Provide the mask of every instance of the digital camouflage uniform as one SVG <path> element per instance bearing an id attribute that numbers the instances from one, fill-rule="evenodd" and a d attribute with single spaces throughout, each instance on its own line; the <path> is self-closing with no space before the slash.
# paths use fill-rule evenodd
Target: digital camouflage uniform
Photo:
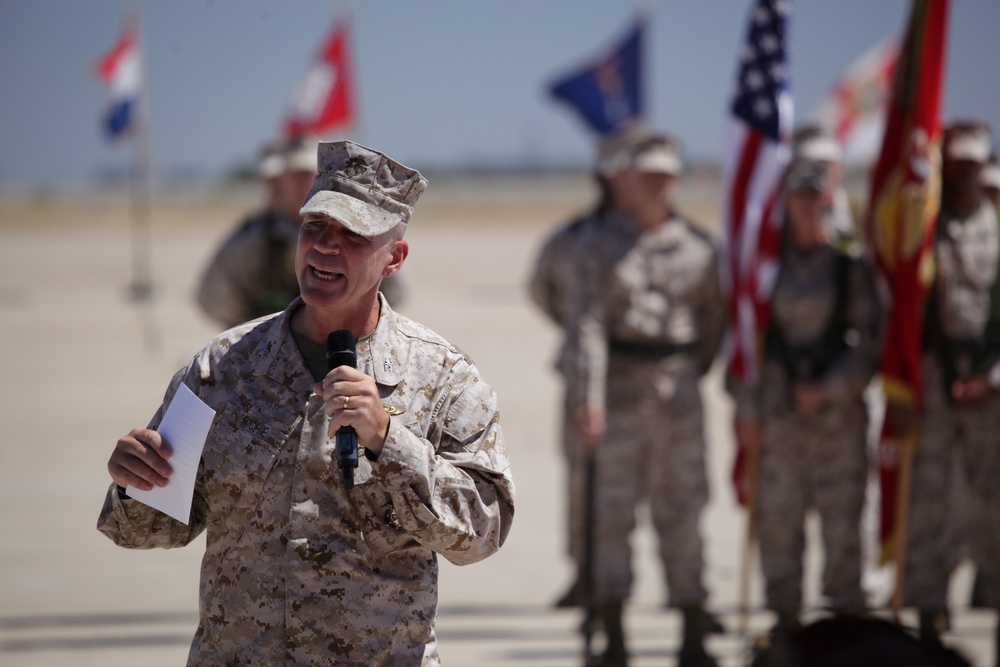
<path id="1" fill-rule="evenodd" d="M 959 558 L 954 540 L 964 538 L 952 529 L 962 513 L 969 512 L 970 529 L 967 535 L 985 606 L 1000 609 L 1000 482 L 1000 395 L 994 395 L 979 406 L 957 408 L 948 397 L 947 384 L 973 374 L 986 375 L 994 388 L 1000 390 L 1000 346 L 979 354 L 973 348 L 986 342 L 993 292 L 998 270 L 998 217 L 991 204 L 984 202 L 973 215 L 963 221 L 943 208 L 938 220 L 935 249 L 936 281 L 926 318 L 929 326 L 922 366 L 924 400 L 917 451 L 914 460 L 909 520 L 905 603 L 931 611 L 946 609 L 948 579 Z M 952 499 L 965 496 L 970 506 L 959 513 Z M 966 487 L 958 492 L 953 488 L 956 478 Z"/>
<path id="2" fill-rule="evenodd" d="M 642 231 L 629 216 L 613 215 L 585 240 L 581 299 L 574 321 L 580 400 L 606 409 L 606 432 L 596 449 L 595 583 L 598 602 L 627 599 L 633 581 L 629 535 L 635 524 L 636 505 L 648 498 L 672 607 L 699 607 L 708 596 L 702 582 L 703 558 L 698 522 L 708 497 L 703 420 L 699 383 L 718 351 L 725 322 L 714 243 L 686 221 L 674 215 L 655 231 Z"/>
<path id="3" fill-rule="evenodd" d="M 582 262 L 580 253 L 581 241 L 590 229 L 601 224 L 601 219 L 595 215 L 584 215 L 561 227 L 547 239 L 539 253 L 529 284 L 529 291 L 533 301 L 563 332 L 555 364 L 555 370 L 561 376 L 563 384 L 563 407 L 561 431 L 563 453 L 566 461 L 567 481 L 567 544 L 569 556 L 577 565 L 583 561 L 583 506 L 584 484 L 583 458 L 577 432 L 575 416 L 580 403 L 577 389 L 578 377 L 572 372 L 574 354 L 568 343 L 570 339 L 566 332 L 572 295 L 579 287 Z"/>
<path id="4" fill-rule="evenodd" d="M 758 463 L 757 521 L 761 563 L 769 609 L 794 616 L 801 609 L 806 512 L 814 508 L 821 517 L 824 556 L 823 590 L 832 608 L 848 612 L 862 611 L 860 526 L 867 479 L 866 443 L 868 420 L 862 394 L 878 369 L 884 318 L 870 267 L 862 258 L 846 255 L 828 244 L 805 250 L 786 248 L 781 258 L 780 273 L 770 300 L 771 324 L 761 379 L 757 386 L 742 385 L 735 377 L 726 378 L 736 404 L 737 419 L 759 420 L 762 432 Z M 791 398 L 793 379 L 820 384 L 828 392 L 829 402 L 814 413 L 797 413 Z"/>
<path id="5" fill-rule="evenodd" d="M 155 429 L 181 381 L 217 412 L 199 468 L 189 527 L 110 489 L 97 526 L 118 545 L 131 548 L 178 547 L 208 530 L 200 584 L 200 621 L 189 655 L 188 665 L 439 665 L 435 631 L 438 554 L 459 565 L 477 562 L 499 550 L 511 526 L 514 491 L 494 393 L 468 358 L 433 332 L 393 312 L 383 298 L 376 332 L 358 342 L 358 368 L 375 378 L 386 407 L 394 409 L 385 445 L 375 463 L 361 455 L 352 491 L 344 487 L 321 398 L 311 392 L 314 382 L 290 333 L 289 321 L 300 300 L 279 315 L 222 333 L 176 374 L 150 427 Z"/>

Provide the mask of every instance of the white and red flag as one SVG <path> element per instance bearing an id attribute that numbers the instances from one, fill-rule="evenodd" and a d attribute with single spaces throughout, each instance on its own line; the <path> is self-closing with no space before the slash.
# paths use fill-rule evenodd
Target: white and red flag
<path id="1" fill-rule="evenodd" d="M 102 121 L 102 127 L 108 138 L 113 140 L 132 134 L 138 125 L 139 107 L 143 84 L 143 72 L 139 41 L 138 21 L 136 15 L 128 15 L 126 19 L 121 36 L 113 48 L 100 59 L 96 67 L 96 74 L 109 89 L 109 102 Z"/>
<path id="2" fill-rule="evenodd" d="M 815 121 L 833 133 L 841 145 L 844 163 L 851 165 L 869 165 L 878 155 L 885 126 L 885 109 L 889 94 L 889 90 L 899 53 L 899 45 L 895 37 L 890 37 L 877 44 L 850 65 L 811 116 Z"/>
<path id="3" fill-rule="evenodd" d="M 310 67 L 296 89 L 289 112 L 284 121 L 284 135 L 291 138 L 307 135 L 323 135 L 335 129 L 352 125 L 355 117 L 354 87 L 349 44 L 349 24 L 345 19 L 336 23 L 323 43 Z"/>

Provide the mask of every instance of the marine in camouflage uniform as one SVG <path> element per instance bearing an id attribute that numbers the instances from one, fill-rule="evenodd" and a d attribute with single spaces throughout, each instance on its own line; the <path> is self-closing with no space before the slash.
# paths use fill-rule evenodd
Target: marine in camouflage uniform
<path id="1" fill-rule="evenodd" d="M 575 415 L 579 404 L 574 386 L 576 381 L 571 370 L 571 353 L 564 334 L 554 366 L 563 384 L 561 436 L 562 453 L 565 461 L 567 552 L 574 565 L 574 580 L 567 591 L 558 598 L 554 606 L 567 607 L 579 605 L 583 600 L 581 576 L 584 556 L 583 523 L 584 472 L 582 451 L 576 435 Z M 529 292 L 535 304 L 555 325 L 564 331 L 567 321 L 566 311 L 571 292 L 578 283 L 579 263 L 578 249 L 580 238 L 590 226 L 601 224 L 602 217 L 592 213 L 580 217 L 561 227 L 545 242 L 539 253 L 529 284 Z"/>
<path id="2" fill-rule="evenodd" d="M 232 236 L 225 240 L 210 263 L 201 281 L 197 296 L 198 302 L 204 312 L 226 328 L 282 310 L 299 294 L 294 268 L 294 252 L 300 221 L 288 218 L 275 210 L 265 210 L 252 215 L 244 221 Z"/>
<path id="3" fill-rule="evenodd" d="M 759 383 L 749 386 L 731 375 L 726 382 L 735 399 L 738 440 L 759 458 L 756 504 L 759 545 L 768 607 L 778 614 L 777 632 L 791 634 L 798 628 L 802 597 L 806 512 L 816 510 L 821 518 L 824 555 L 823 590 L 833 611 L 859 614 L 866 606 L 861 584 L 860 526 L 867 479 L 867 408 L 862 395 L 878 369 L 883 327 L 883 312 L 870 266 L 860 255 L 835 248 L 823 218 L 829 192 L 830 165 L 824 161 L 799 158 L 792 161 L 784 181 L 784 238 L 779 272 L 770 301 L 771 324 L 766 334 L 765 357 Z"/>
<path id="4" fill-rule="evenodd" d="M 583 264 L 581 242 L 615 210 L 614 183 L 620 178 L 631 132 L 625 130 L 616 133 L 603 141 L 599 148 L 595 178 L 600 191 L 599 200 L 592 210 L 560 227 L 546 239 L 539 252 L 529 282 L 529 293 L 534 303 L 563 333 L 554 367 L 563 382 L 563 407 L 561 429 L 561 440 L 566 469 L 566 505 L 567 551 L 575 567 L 575 579 L 568 589 L 556 602 L 555 607 L 569 607 L 583 604 L 584 530 L 585 471 L 581 445 L 577 437 L 576 414 L 580 406 L 577 388 L 579 378 L 574 371 L 575 352 L 571 348 L 567 328 L 570 324 L 570 309 L 580 285 L 579 275 Z"/>
<path id="5" fill-rule="evenodd" d="M 703 609 L 708 594 L 702 582 L 703 558 L 698 522 L 708 498 L 702 406 L 698 382 L 711 365 L 720 345 L 724 323 L 715 246 L 711 240 L 670 208 L 670 196 L 680 164 L 676 142 L 666 136 L 650 134 L 635 141 L 621 200 L 625 213 L 610 216 L 602 227 L 592 229 L 582 248 L 581 297 L 573 318 L 581 408 L 579 423 L 583 445 L 593 447 L 596 463 L 595 588 L 609 642 L 603 665 L 624 665 L 628 661 L 620 615 L 633 583 L 629 537 L 635 525 L 637 504 L 647 499 L 657 535 L 671 605 L 684 611 L 684 636 L 680 656 L 682 665 L 714 664 L 702 645 L 705 633 L 722 629 Z"/>
<path id="6" fill-rule="evenodd" d="M 199 466 L 189 526 L 125 496 L 119 484 L 149 488 L 166 483 L 162 441 L 155 432 L 138 429 L 120 440 L 109 464 L 113 479 L 97 527 L 117 544 L 130 548 L 166 548 L 186 545 L 204 530 L 208 534 L 200 584 L 200 621 L 189 655 L 188 665 L 440 665 L 435 631 L 438 553 L 457 565 L 474 563 L 496 552 L 506 539 L 512 520 L 514 491 L 494 393 L 468 357 L 438 335 L 395 312 L 377 291 L 379 273 L 399 266 L 407 252 L 399 230 L 427 182 L 417 173 L 351 141 L 320 144 L 324 169 L 307 204 L 297 263 L 303 294 L 282 313 L 234 328 L 217 337 L 174 377 L 149 428 L 154 430 L 181 382 L 217 412 Z M 357 330 L 358 369 L 340 365 L 329 372 L 317 329 L 342 328 L 356 311 L 363 315 Z M 361 457 L 349 490 L 336 464 L 334 432 L 347 425 L 356 428 Z M 340 194 L 357 200 L 349 209 L 330 196 Z"/>
<path id="7" fill-rule="evenodd" d="M 1000 427 L 1000 295 L 997 285 L 1000 244 L 997 212 L 983 195 L 978 179 L 989 152 L 989 132 L 984 124 L 974 121 L 959 121 L 946 129 L 943 147 L 942 200 L 934 252 L 937 273 L 926 312 L 925 351 L 922 362 L 923 406 L 919 417 L 919 438 L 913 465 L 904 602 L 920 610 L 922 636 L 937 640 L 941 629 L 947 627 L 947 586 L 966 541 L 977 570 L 977 592 L 981 605 L 1000 610 L 1000 447 L 996 442 Z M 953 527 L 964 519 L 971 523 L 958 535 Z M 963 506 L 956 506 L 955 498 L 963 498 Z"/>
<path id="8" fill-rule="evenodd" d="M 265 147 L 258 165 L 258 175 L 268 194 L 268 199 L 262 209 L 248 216 L 230 236 L 225 239 L 206 268 L 198 287 L 196 299 L 203 312 L 226 328 L 266 315 L 284 310 L 299 293 L 295 269 L 295 248 L 301 220 L 298 210 L 311 188 L 316 172 L 315 142 L 299 139 L 277 146 Z"/>

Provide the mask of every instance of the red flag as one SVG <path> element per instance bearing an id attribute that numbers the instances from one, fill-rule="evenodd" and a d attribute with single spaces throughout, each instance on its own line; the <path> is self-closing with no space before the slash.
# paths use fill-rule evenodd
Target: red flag
<path id="1" fill-rule="evenodd" d="M 723 278 L 731 327 L 727 347 L 729 372 L 747 384 L 755 384 L 759 379 L 762 335 L 768 323 L 770 294 L 777 271 L 780 248 L 780 221 L 773 213 L 788 155 L 793 110 L 786 53 L 786 33 L 790 4 L 778 0 L 756 0 L 748 21 L 746 41 L 741 53 L 736 90 L 729 112 L 723 172 L 723 237 L 724 241 Z M 739 501 L 745 500 L 744 475 L 745 452 L 740 446 L 732 473 Z"/>
<path id="2" fill-rule="evenodd" d="M 349 46 L 349 26 L 345 20 L 335 24 L 296 91 L 284 125 L 285 136 L 292 138 L 307 135 L 322 135 L 335 129 L 351 125 L 354 121 L 354 89 Z"/>
<path id="3" fill-rule="evenodd" d="M 885 130 L 880 155 L 873 172 L 865 226 L 877 269 L 891 293 L 881 370 L 887 403 L 919 408 L 923 399 L 920 367 L 925 304 L 933 276 L 933 248 L 940 197 L 940 115 L 947 30 L 948 0 L 914 0 L 888 103 Z M 891 558 L 895 533 L 897 466 L 894 446 L 889 441 L 894 436 L 886 420 L 879 464 L 882 502 L 881 531 L 884 557 Z"/>

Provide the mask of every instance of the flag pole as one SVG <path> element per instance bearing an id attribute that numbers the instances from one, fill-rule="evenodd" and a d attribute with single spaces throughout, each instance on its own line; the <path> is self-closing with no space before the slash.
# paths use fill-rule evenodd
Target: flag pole
<path id="1" fill-rule="evenodd" d="M 151 203 L 153 184 L 152 156 L 150 134 L 150 109 L 148 99 L 148 77 L 146 71 L 146 56 L 142 23 L 141 0 L 136 0 L 133 10 L 136 29 L 138 34 L 137 45 L 143 70 L 139 100 L 139 112 L 136 125 L 136 143 L 133 168 L 129 176 L 130 202 L 132 278 L 128 291 L 129 298 L 140 310 L 139 322 L 146 351 L 152 356 L 162 348 L 162 340 L 152 312 L 155 294 L 152 272 Z"/>
<path id="2" fill-rule="evenodd" d="M 583 666 L 590 667 L 600 657 L 594 654 L 593 640 L 594 628 L 597 621 L 597 611 L 595 583 L 595 534 L 596 502 L 596 453 L 587 449 L 584 453 L 584 556 L 579 579 L 583 584 L 584 621 L 581 627 L 584 639 L 583 648 Z"/>
<path id="3" fill-rule="evenodd" d="M 907 555 L 909 503 L 914 452 L 916 447 L 916 435 L 911 432 L 903 436 L 901 445 L 902 449 L 898 474 L 898 485 L 896 491 L 896 504 L 895 529 L 893 538 L 895 562 L 894 589 L 891 601 L 891 610 L 896 623 L 900 622 Z"/>
<path id="4" fill-rule="evenodd" d="M 747 485 L 746 502 L 747 514 L 741 568 L 739 596 L 739 635 L 743 640 L 747 638 L 750 594 L 750 583 L 754 553 L 754 545 L 756 540 L 758 477 L 758 448 L 754 447 L 747 451 L 747 467 L 746 471 Z"/>
<path id="5" fill-rule="evenodd" d="M 153 287 L 151 271 L 150 196 L 152 184 L 151 156 L 149 134 L 149 110 L 145 66 L 144 37 L 141 32 L 142 26 L 141 2 L 137 1 L 133 8 L 133 19 L 138 35 L 137 44 L 143 69 L 143 73 L 139 101 L 139 115 L 136 125 L 136 148 L 134 158 L 134 165 L 129 177 L 131 228 L 132 279 L 129 289 L 129 295 L 132 301 L 139 303 L 150 301 L 153 297 Z"/>
<path id="6" fill-rule="evenodd" d="M 129 295 L 132 301 L 139 303 L 151 301 L 154 295 L 154 287 L 151 275 L 151 241 L 150 218 L 151 164 L 148 135 L 145 125 L 145 120 L 140 120 L 139 133 L 134 165 L 129 177 L 131 230 L 132 278 L 129 288 Z"/>

